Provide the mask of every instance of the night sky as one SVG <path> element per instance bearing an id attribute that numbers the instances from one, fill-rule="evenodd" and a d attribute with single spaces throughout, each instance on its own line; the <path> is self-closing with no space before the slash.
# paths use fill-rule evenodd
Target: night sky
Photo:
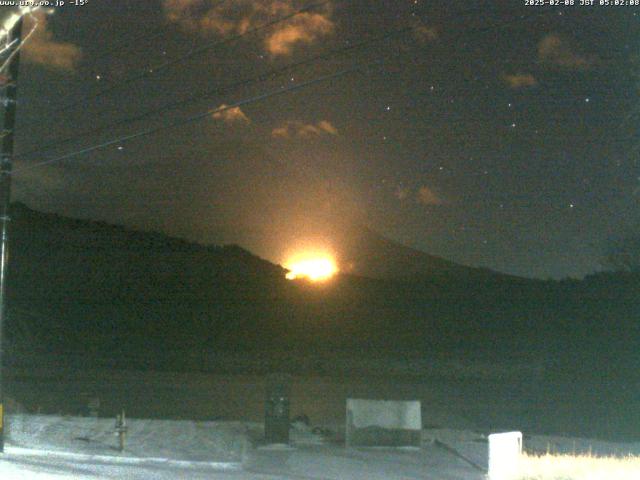
<path id="1" fill-rule="evenodd" d="M 296 244 L 329 245 L 340 255 L 332 232 L 363 224 L 395 241 L 464 264 L 481 266 L 529 277 L 580 277 L 599 269 L 604 252 L 613 241 L 640 231 L 640 174 L 638 134 L 640 71 L 640 7 L 525 7 L 524 1 L 494 2 L 248 0 L 90 0 L 86 6 L 64 6 L 41 22 L 23 52 L 20 75 L 14 198 L 36 209 L 159 231 L 207 243 L 237 243 L 279 264 Z M 156 126 L 169 126 L 157 132 L 32 169 L 34 164 Z M 280 90 L 284 93 L 204 116 L 200 121 L 176 124 L 205 111 Z M 284 90 L 317 79 L 322 79 L 298 90 Z M 119 121 L 154 110 L 138 121 Z M 67 137 L 69 141 L 46 149 L 47 144 Z M 284 66 L 312 60 L 287 71 Z M 304 5 L 316 6 L 296 15 Z"/>

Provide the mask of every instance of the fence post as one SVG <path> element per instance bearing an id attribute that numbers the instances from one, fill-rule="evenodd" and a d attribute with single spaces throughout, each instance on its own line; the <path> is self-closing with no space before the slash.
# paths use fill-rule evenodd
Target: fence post
<path id="1" fill-rule="evenodd" d="M 116 424 L 115 429 L 119 439 L 119 451 L 123 452 L 125 448 L 127 428 L 124 408 L 121 414 L 116 416 Z"/>

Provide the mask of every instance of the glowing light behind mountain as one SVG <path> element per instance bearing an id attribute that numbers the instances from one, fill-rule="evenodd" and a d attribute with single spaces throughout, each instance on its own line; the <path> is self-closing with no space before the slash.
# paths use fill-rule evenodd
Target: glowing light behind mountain
<path id="1" fill-rule="evenodd" d="M 286 275 L 287 279 L 292 280 L 304 278 L 314 282 L 319 282 L 326 281 L 335 275 L 338 271 L 335 261 L 329 255 L 315 255 L 314 254 L 297 256 L 286 262 L 285 266 L 289 271 Z"/>

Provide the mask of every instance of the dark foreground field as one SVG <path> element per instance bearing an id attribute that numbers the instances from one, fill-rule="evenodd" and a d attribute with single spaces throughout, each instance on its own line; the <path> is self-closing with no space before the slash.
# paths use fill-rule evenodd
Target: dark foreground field
<path id="1" fill-rule="evenodd" d="M 361 255 L 343 260 L 371 267 L 341 274 L 325 284 L 286 280 L 285 270 L 237 246 L 206 246 L 158 234 L 37 212 L 15 204 L 3 358 L 8 395 L 29 412 L 78 414 L 85 411 L 91 399 L 100 399 L 99 415 L 112 416 L 123 408 L 133 417 L 241 420 L 261 420 L 266 374 L 283 371 L 292 375 L 292 415 L 307 414 L 313 424 L 341 425 L 344 420 L 345 399 L 352 397 L 422 400 L 424 425 L 579 435 L 616 440 L 640 439 L 640 275 L 629 271 L 603 272 L 579 280 L 547 281 L 519 278 L 479 268 L 461 266 L 402 246 L 361 230 L 350 250 Z"/>
<path id="2" fill-rule="evenodd" d="M 544 363 L 532 364 L 467 363 L 446 359 L 380 363 L 340 360 L 341 365 L 332 374 L 307 372 L 292 375 L 291 416 L 306 414 L 313 424 L 339 431 L 345 420 L 345 399 L 351 398 L 394 399 L 417 399 L 422 402 L 423 426 L 433 428 L 460 428 L 484 432 L 514 429 L 533 434 L 555 434 L 623 441 L 640 440 L 640 417 L 636 395 L 639 385 L 630 378 L 615 377 L 611 372 L 587 372 L 583 375 L 563 376 Z M 131 371 L 109 368 L 82 368 L 80 363 L 62 365 L 43 361 L 40 366 L 12 367 L 5 373 L 10 400 L 7 410 L 77 415 L 88 414 L 88 404 L 93 399 L 99 399 L 99 416 L 113 416 L 124 408 L 130 417 L 176 419 L 261 421 L 263 417 L 266 379 L 266 372 L 246 373 L 197 373 L 161 371 Z"/>

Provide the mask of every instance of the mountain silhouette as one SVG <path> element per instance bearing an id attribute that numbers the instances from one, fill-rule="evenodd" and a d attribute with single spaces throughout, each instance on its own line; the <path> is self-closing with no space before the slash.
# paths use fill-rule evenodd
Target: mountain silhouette
<path id="1" fill-rule="evenodd" d="M 396 244 L 368 229 L 346 232 L 340 257 L 350 267 L 331 281 L 321 285 L 285 280 L 285 269 L 263 259 L 238 246 L 204 246 L 158 233 L 136 231 L 95 221 L 73 219 L 32 210 L 21 204 L 14 204 L 11 224 L 6 336 L 17 361 L 35 351 L 54 357 L 69 353 L 81 355 L 83 362 L 108 358 L 128 368 L 210 368 L 204 359 L 213 352 L 230 352 L 264 360 L 274 352 L 347 352 L 351 355 L 395 356 L 449 354 L 503 356 L 524 355 L 545 358 L 584 358 L 604 348 L 621 357 L 637 350 L 633 344 L 640 307 L 637 276 L 614 274 L 596 276 L 580 281 L 553 282 L 522 279 L 482 269 L 470 268 Z"/>
<path id="2" fill-rule="evenodd" d="M 339 253 L 343 270 L 348 273 L 366 277 L 385 279 L 448 278 L 456 277 L 462 279 L 494 278 L 496 280 L 509 277 L 515 280 L 514 277 L 487 269 L 466 266 L 411 248 L 389 239 L 368 227 L 355 224 L 333 233 L 338 237 L 336 244 L 336 249 Z"/>

